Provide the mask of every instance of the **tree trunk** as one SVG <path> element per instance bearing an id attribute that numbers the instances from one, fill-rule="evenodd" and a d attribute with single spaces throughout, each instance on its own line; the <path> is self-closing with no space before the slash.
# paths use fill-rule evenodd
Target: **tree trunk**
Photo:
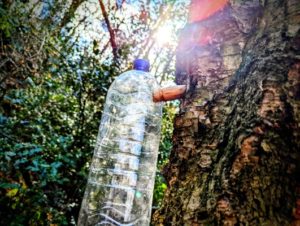
<path id="1" fill-rule="evenodd" d="M 180 112 L 174 121 L 173 149 L 164 174 L 168 182 L 168 187 L 162 206 L 154 215 L 154 225 L 274 225 L 300 225 L 300 110 L 300 0 L 273 0 L 265 1 L 251 0 L 247 1 L 231 0 L 223 9 L 204 20 L 187 24 L 183 30 L 177 52 L 177 65 L 176 80 L 178 84 L 187 84 L 189 91 L 180 104 Z"/>

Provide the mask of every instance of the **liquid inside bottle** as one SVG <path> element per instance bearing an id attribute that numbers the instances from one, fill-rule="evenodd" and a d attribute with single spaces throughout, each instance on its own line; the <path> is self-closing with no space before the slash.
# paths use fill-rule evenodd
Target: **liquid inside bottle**
<path id="1" fill-rule="evenodd" d="M 161 104 L 153 102 L 152 98 L 153 92 L 158 86 L 156 80 L 150 73 L 139 70 L 131 70 L 120 75 L 113 83 L 108 92 L 102 117 L 87 184 L 78 220 L 78 225 L 125 225 L 138 225 L 145 226 L 150 224 L 150 220 L 153 192 L 160 135 L 160 129 L 162 110 Z"/>

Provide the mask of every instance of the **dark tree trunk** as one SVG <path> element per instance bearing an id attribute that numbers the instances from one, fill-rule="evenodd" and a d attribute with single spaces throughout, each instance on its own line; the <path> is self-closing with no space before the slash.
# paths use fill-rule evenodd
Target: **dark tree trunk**
<path id="1" fill-rule="evenodd" d="M 299 29 L 300 19 L 300 0 L 241 1 L 232 0 L 220 11 L 202 21 L 187 24 L 184 30 L 178 47 L 176 80 L 178 84 L 188 84 L 189 92 L 181 102 L 180 111 L 174 122 L 175 128 L 173 140 L 174 144 L 169 163 L 165 170 L 168 187 L 162 206 L 154 215 L 154 225 L 300 225 L 300 111 L 300 33 Z"/>

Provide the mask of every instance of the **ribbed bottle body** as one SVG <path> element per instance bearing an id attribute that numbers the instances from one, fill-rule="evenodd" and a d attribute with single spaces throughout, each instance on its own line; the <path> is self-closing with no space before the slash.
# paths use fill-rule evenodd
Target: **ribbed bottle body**
<path id="1" fill-rule="evenodd" d="M 108 92 L 99 130 L 99 132 L 85 192 L 78 221 L 78 225 L 150 225 L 150 219 L 152 200 L 160 135 L 161 113 L 161 105 L 153 102 L 152 97 L 153 92 L 158 86 L 155 79 L 151 74 L 141 71 L 133 70 L 120 75 L 113 83 Z"/>

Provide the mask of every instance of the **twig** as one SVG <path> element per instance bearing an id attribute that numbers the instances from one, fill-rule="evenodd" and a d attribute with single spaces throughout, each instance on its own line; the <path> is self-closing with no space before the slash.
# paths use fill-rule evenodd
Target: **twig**
<path id="1" fill-rule="evenodd" d="M 7 58 L 3 60 L 0 64 L 0 68 L 4 66 L 9 60 Z"/>
<path id="2" fill-rule="evenodd" d="M 41 45 L 36 55 L 37 55 L 41 52 L 45 42 L 46 37 L 45 35 L 42 41 Z"/>

